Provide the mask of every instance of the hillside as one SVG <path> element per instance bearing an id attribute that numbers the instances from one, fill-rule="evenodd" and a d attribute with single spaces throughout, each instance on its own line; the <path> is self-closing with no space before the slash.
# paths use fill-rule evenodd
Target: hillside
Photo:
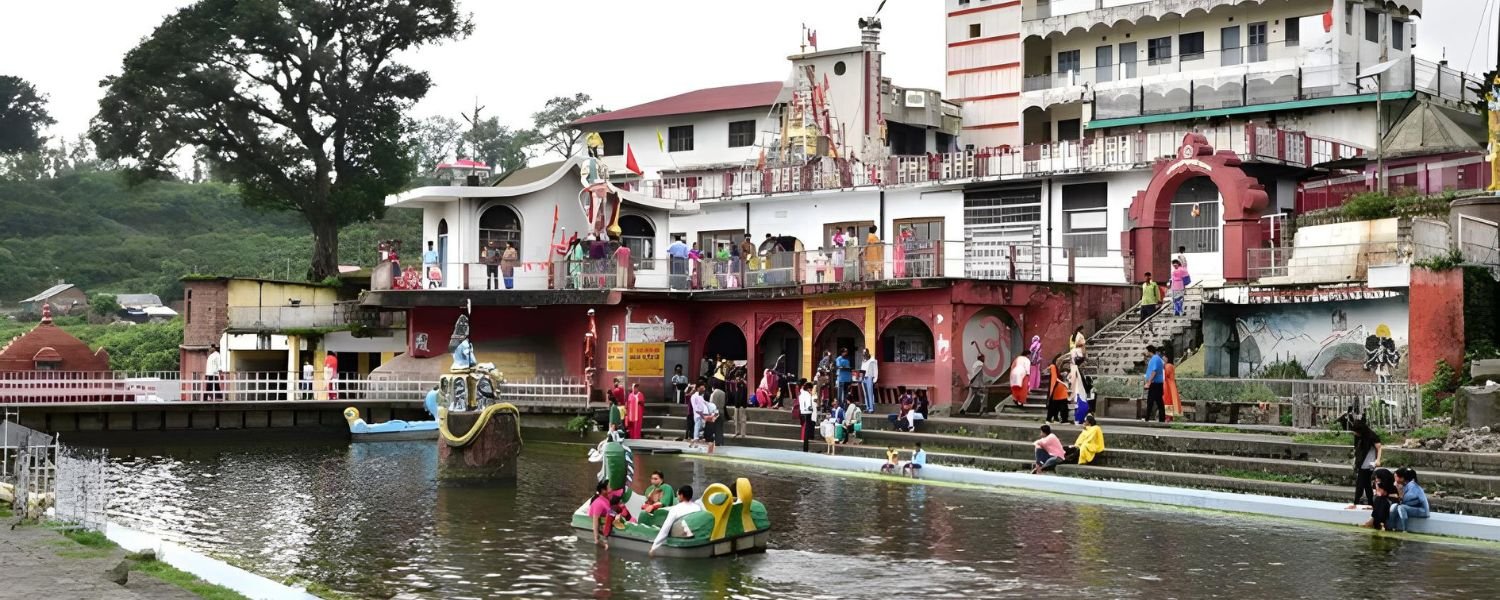
<path id="1" fill-rule="evenodd" d="M 107 172 L 88 172 L 32 181 L 0 181 L 0 304 L 0 308 L 35 294 L 59 280 L 80 285 L 87 293 L 157 293 L 166 302 L 182 297 L 181 276 L 192 273 L 302 279 L 309 263 L 312 237 L 305 222 L 293 212 L 263 212 L 242 207 L 232 185 L 213 183 L 151 182 L 131 188 L 118 174 Z M 341 264 L 373 265 L 377 239 L 399 238 L 413 248 L 420 235 L 420 212 L 398 209 L 387 214 L 385 220 L 348 227 L 341 234 L 339 258 Z"/>

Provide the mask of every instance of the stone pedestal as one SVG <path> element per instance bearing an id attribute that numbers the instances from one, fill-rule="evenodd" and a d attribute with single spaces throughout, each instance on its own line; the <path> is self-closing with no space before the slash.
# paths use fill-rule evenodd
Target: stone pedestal
<path id="1" fill-rule="evenodd" d="M 1454 396 L 1453 426 L 1457 428 L 1479 428 L 1489 426 L 1492 430 L 1500 429 L 1500 386 L 1464 387 L 1459 389 Z"/>
<path id="2" fill-rule="evenodd" d="M 483 428 L 466 445 L 457 446 L 444 439 L 438 439 L 439 450 L 438 457 L 439 464 L 438 475 L 440 479 L 459 481 L 503 480 L 516 478 L 518 458 L 522 447 L 516 415 L 505 410 L 493 414 Z M 447 414 L 447 429 L 455 437 L 463 437 L 475 426 L 481 413 L 475 411 Z"/>

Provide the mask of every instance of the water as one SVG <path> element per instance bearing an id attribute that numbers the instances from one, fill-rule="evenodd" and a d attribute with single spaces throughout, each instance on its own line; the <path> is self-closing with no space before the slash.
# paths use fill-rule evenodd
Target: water
<path id="1" fill-rule="evenodd" d="M 434 480 L 436 449 L 426 443 L 283 443 L 113 449 L 111 520 L 148 530 L 268 575 L 320 582 L 338 591 L 374 598 L 842 598 L 863 599 L 1017 597 L 1164 598 L 1492 598 L 1500 546 L 1438 543 L 1297 522 L 991 490 L 943 487 L 678 457 L 641 456 L 638 474 L 662 469 L 670 482 L 702 486 L 747 475 L 774 518 L 771 548 L 767 554 L 707 561 L 655 560 L 627 552 L 606 553 L 573 538 L 567 517 L 591 491 L 597 465 L 585 463 L 582 446 L 530 444 L 523 455 L 518 484 L 486 487 L 440 487 Z"/>

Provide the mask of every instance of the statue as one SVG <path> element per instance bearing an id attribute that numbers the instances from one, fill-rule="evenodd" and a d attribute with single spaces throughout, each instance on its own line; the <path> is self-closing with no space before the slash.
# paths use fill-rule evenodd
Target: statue
<path id="1" fill-rule="evenodd" d="M 1500 136 L 1500 75 L 1497 75 L 1492 83 L 1491 89 L 1486 96 L 1488 140 L 1488 155 L 1486 159 L 1490 164 L 1492 181 L 1487 190 L 1492 191 L 1500 191 L 1500 159 Z"/>
<path id="2" fill-rule="evenodd" d="M 580 207 L 589 224 L 590 232 L 598 239 L 604 240 L 606 235 L 613 239 L 619 239 L 620 229 L 618 225 L 619 209 L 618 197 L 611 203 L 609 188 L 609 168 L 602 160 L 603 148 L 602 138 L 596 133 L 591 133 L 586 137 L 587 155 L 579 165 L 579 172 L 581 183 L 584 189 L 580 192 Z M 606 209 L 612 210 L 613 214 L 609 225 L 606 229 Z"/>

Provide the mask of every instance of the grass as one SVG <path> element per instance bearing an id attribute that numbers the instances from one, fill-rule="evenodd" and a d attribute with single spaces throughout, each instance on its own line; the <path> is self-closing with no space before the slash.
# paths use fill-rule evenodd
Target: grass
<path id="1" fill-rule="evenodd" d="M 8 504 L 0 504 L 0 518 L 9 518 L 13 516 L 11 508 Z"/>
<path id="2" fill-rule="evenodd" d="M 155 560 L 143 560 L 137 562 L 133 565 L 132 570 L 147 574 L 160 580 L 190 592 L 205 600 L 248 600 L 247 597 L 225 587 L 208 583 L 189 573 L 182 571 L 163 562 Z"/>
<path id="3" fill-rule="evenodd" d="M 1212 425 L 1197 425 L 1178 423 L 1172 423 L 1169 429 L 1180 430 L 1221 433 L 1241 433 L 1241 430 L 1233 427 Z"/>
<path id="4" fill-rule="evenodd" d="M 78 529 L 62 530 L 63 535 L 69 539 L 80 545 L 92 548 L 112 549 L 116 547 L 115 543 L 107 539 L 103 533 L 95 531 Z"/>
<path id="5" fill-rule="evenodd" d="M 1220 469 L 1215 473 L 1221 476 L 1242 479 L 1286 483 L 1308 483 L 1307 478 L 1283 474 L 1235 469 Z"/>
<path id="6" fill-rule="evenodd" d="M 1424 440 L 1435 439 L 1446 439 L 1451 433 L 1450 427 L 1446 425 L 1428 425 L 1416 429 L 1407 434 L 1406 437 Z"/>
<path id="7" fill-rule="evenodd" d="M 1317 433 L 1297 434 L 1293 436 L 1293 442 L 1304 444 L 1327 445 L 1353 445 L 1353 434 L 1346 432 L 1326 431 Z"/>

